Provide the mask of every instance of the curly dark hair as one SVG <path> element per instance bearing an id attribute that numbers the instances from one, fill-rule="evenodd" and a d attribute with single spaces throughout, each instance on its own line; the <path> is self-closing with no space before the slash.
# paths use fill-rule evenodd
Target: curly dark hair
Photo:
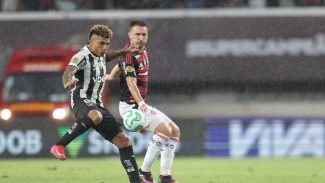
<path id="1" fill-rule="evenodd" d="M 90 39 L 93 34 L 94 36 L 94 34 L 99 36 L 103 36 L 102 37 L 111 39 L 113 37 L 113 33 L 111 29 L 106 25 L 99 24 L 95 24 L 97 25 L 94 25 L 90 28 L 89 35 L 88 39 Z"/>

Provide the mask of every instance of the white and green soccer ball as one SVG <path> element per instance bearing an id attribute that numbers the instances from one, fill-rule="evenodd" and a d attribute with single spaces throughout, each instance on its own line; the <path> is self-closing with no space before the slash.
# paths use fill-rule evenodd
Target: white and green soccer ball
<path id="1" fill-rule="evenodd" d="M 137 109 L 129 109 L 123 116 L 123 123 L 126 129 L 132 131 L 139 131 L 143 129 L 147 126 L 146 117 L 145 119 L 145 114 L 141 111 Z"/>

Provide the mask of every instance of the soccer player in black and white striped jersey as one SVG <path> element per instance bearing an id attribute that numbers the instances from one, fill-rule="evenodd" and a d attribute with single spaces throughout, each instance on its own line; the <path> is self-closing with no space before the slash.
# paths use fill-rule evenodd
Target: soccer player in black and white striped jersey
<path id="1" fill-rule="evenodd" d="M 89 43 L 84 46 L 78 53 L 73 56 L 63 75 L 63 85 L 65 89 L 71 89 L 71 102 L 72 110 L 77 119 L 77 120 L 61 139 L 51 148 L 51 153 L 62 161 L 66 159 L 64 148 L 74 139 L 86 131 L 90 128 L 93 128 L 106 139 L 118 147 L 121 161 L 129 177 L 130 183 L 140 183 L 140 179 L 137 165 L 133 151 L 131 142 L 125 133 L 121 130 L 121 124 L 117 122 L 113 115 L 103 106 L 102 97 L 105 81 L 106 67 L 105 63 L 121 55 L 132 51 L 133 48 L 129 49 L 123 49 L 107 53 L 113 33 L 106 25 L 94 25 L 90 30 L 88 39 Z"/>

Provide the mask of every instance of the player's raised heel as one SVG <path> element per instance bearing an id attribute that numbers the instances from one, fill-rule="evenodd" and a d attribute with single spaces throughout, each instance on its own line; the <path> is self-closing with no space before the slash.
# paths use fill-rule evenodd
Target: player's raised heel
<path id="1" fill-rule="evenodd" d="M 53 156 L 61 160 L 65 160 L 66 159 L 64 146 L 56 145 L 52 146 L 52 147 L 50 151 L 52 155 L 53 153 Z"/>
<path id="2" fill-rule="evenodd" d="M 140 168 L 139 172 L 141 181 L 143 181 L 143 183 L 155 183 L 155 181 L 153 180 L 151 172 L 143 172 Z"/>
<path id="3" fill-rule="evenodd" d="M 174 179 L 173 179 L 171 175 L 165 176 L 160 175 L 159 178 L 159 179 L 158 183 L 180 183 Z"/>

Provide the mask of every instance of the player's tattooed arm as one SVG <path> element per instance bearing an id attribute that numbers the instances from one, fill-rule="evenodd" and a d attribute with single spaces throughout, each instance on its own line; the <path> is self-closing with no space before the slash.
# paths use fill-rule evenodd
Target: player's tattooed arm
<path id="1" fill-rule="evenodd" d="M 66 89 L 70 89 L 74 88 L 78 81 L 80 81 L 76 78 L 77 79 L 73 79 L 73 77 L 77 71 L 78 69 L 74 66 L 68 65 L 68 66 L 64 72 L 62 78 L 63 87 Z"/>
<path id="2" fill-rule="evenodd" d="M 139 48 L 137 47 L 127 47 L 129 48 L 124 48 L 117 50 L 110 50 L 105 53 L 106 57 L 106 62 L 107 62 L 111 61 L 120 56 L 127 53 L 132 52 L 132 53 L 134 52 L 138 52 L 139 50 Z"/>

